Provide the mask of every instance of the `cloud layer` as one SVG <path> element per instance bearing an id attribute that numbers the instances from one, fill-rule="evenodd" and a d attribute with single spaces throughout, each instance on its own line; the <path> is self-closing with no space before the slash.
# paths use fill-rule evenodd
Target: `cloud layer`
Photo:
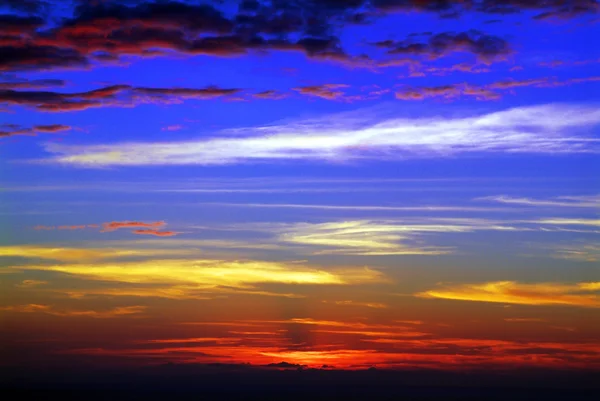
<path id="1" fill-rule="evenodd" d="M 184 142 L 154 143 L 149 142 L 78 146 L 47 143 L 46 150 L 55 155 L 45 161 L 85 167 L 164 165 L 211 165 L 274 161 L 336 161 L 364 159 L 393 160 L 420 157 L 447 157 L 467 153 L 597 153 L 599 139 L 585 132 L 600 123 L 600 111 L 597 107 L 560 104 L 516 108 L 469 117 L 439 118 L 440 117 L 387 119 L 376 122 L 366 116 L 362 120 L 358 117 L 334 116 L 317 120 L 277 125 L 252 127 L 235 130 L 236 137 L 225 136 L 231 132 L 222 132 L 220 136 Z"/>

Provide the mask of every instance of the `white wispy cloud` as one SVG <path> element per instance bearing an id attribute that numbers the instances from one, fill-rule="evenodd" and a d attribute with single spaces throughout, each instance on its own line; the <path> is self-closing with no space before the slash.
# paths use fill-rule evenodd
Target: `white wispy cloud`
<path id="1" fill-rule="evenodd" d="M 438 219 L 421 219 L 413 221 L 400 221 L 386 220 L 382 221 L 368 220 L 358 220 L 318 223 L 299 223 L 278 227 L 279 234 L 278 241 L 318 248 L 316 254 L 381 255 L 439 255 L 448 254 L 454 251 L 452 247 L 426 246 L 418 245 L 418 235 L 425 233 L 465 233 L 484 230 L 503 231 L 516 231 L 529 229 L 503 225 L 483 219 Z"/>
<path id="2" fill-rule="evenodd" d="M 521 107 L 468 117 L 378 118 L 371 112 L 357 112 L 352 115 L 344 114 L 329 116 L 320 119 L 242 128 L 213 133 L 196 140 L 179 142 L 132 142 L 101 145 L 67 145 L 47 142 L 44 149 L 53 155 L 47 161 L 72 165 L 94 167 L 148 165 L 216 165 L 281 160 L 306 160 L 343 161 L 368 158 L 391 159 L 450 156 L 463 153 L 516 152 L 545 153 L 598 153 L 600 140 L 589 133 L 589 129 L 600 123 L 600 107 L 563 104 L 548 104 L 530 107 Z"/>
<path id="3" fill-rule="evenodd" d="M 278 208 L 301 209 L 333 210 L 348 211 L 424 211 L 439 212 L 456 211 L 460 212 L 501 211 L 509 211 L 512 209 L 482 207 L 460 206 L 421 205 L 415 206 L 397 206 L 357 205 L 340 205 L 308 204 L 254 203 L 209 202 L 202 202 L 197 204 L 199 206 L 203 205 L 212 206 L 237 207 L 246 208 Z"/>
<path id="4" fill-rule="evenodd" d="M 547 219 L 542 219 L 534 221 L 535 223 L 547 225 L 564 225 L 571 226 L 569 225 L 581 226 L 585 226 L 600 227 L 600 219 L 575 218 L 545 218 Z"/>
<path id="5" fill-rule="evenodd" d="M 600 261 L 600 244 L 574 244 L 566 246 L 556 247 L 555 253 L 552 255 L 554 258 L 586 262 L 596 262 Z"/>
<path id="6" fill-rule="evenodd" d="M 523 197 L 513 197 L 504 195 L 484 197 L 477 198 L 476 200 L 489 201 L 506 204 L 512 204 L 528 206 L 556 207 L 595 208 L 600 207 L 600 194 L 596 195 L 580 196 L 567 196 L 555 197 L 547 199 L 539 199 Z"/>

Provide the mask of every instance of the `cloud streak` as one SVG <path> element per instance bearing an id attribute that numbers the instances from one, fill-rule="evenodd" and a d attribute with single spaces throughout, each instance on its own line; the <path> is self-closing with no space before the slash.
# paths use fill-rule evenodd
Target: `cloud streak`
<path id="1" fill-rule="evenodd" d="M 57 309 L 50 305 L 36 304 L 29 304 L 25 305 L 20 305 L 0 307 L 0 311 L 4 311 L 20 313 L 43 313 L 63 317 L 87 317 L 103 319 L 108 318 L 113 318 L 133 315 L 142 313 L 147 308 L 144 306 L 133 306 L 117 307 L 107 310 L 85 310 L 63 309 Z"/>
<path id="2" fill-rule="evenodd" d="M 84 167 L 171 165 L 219 165 L 274 161 L 342 161 L 366 159 L 391 160 L 414 158 L 449 157 L 465 153 L 539 153 L 543 154 L 596 153 L 600 151 L 599 139 L 585 132 L 600 123 L 600 109 L 596 107 L 562 104 L 549 104 L 538 106 L 516 108 L 469 117 L 442 118 L 438 117 L 386 119 L 373 122 L 373 115 L 364 118 L 336 116 L 316 120 L 278 125 L 251 127 L 235 130 L 237 137 L 226 136 L 227 132 L 212 138 L 181 142 L 155 143 L 147 142 L 100 145 L 79 145 L 45 144 L 45 150 L 54 155 L 44 161 Z"/>
<path id="3" fill-rule="evenodd" d="M 585 282 L 572 284 L 550 283 L 537 283 L 533 284 L 510 281 L 500 281 L 480 284 L 470 284 L 452 285 L 419 293 L 415 296 L 426 298 L 497 303 L 532 305 L 559 305 L 596 308 L 600 308 L 600 295 L 596 294 L 600 288 L 600 282 Z"/>
<path id="4" fill-rule="evenodd" d="M 558 207 L 581 208 L 596 208 L 600 207 L 600 194 L 598 195 L 563 196 L 546 199 L 540 199 L 521 197 L 513 197 L 504 195 L 483 197 L 478 198 L 475 200 L 487 201 L 508 204 L 528 206 L 537 207 Z"/>
<path id="5" fill-rule="evenodd" d="M 389 282 L 381 272 L 367 268 L 342 268 L 327 270 L 294 263 L 282 263 L 253 260 L 240 261 L 204 259 L 150 259 L 152 260 L 114 262 L 106 261 L 92 261 L 84 263 L 74 260 L 62 264 L 15 266 L 16 270 L 40 271 L 65 273 L 83 280 L 89 280 L 104 283 L 119 283 L 118 287 L 111 286 L 108 290 L 95 288 L 78 290 L 71 289 L 60 291 L 76 298 L 92 294 L 116 296 L 158 297 L 176 299 L 206 299 L 212 294 L 233 293 L 274 296 L 296 296 L 291 294 L 263 291 L 257 286 L 266 284 L 325 285 L 338 286 Z"/>

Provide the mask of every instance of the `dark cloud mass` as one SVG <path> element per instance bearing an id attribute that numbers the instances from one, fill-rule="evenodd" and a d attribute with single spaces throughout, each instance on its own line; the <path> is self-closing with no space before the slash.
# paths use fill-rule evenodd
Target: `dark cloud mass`
<path id="1" fill-rule="evenodd" d="M 506 14 L 524 11 L 539 19 L 556 16 L 566 18 L 599 10 L 597 0 L 367 0 L 242 0 L 232 3 L 210 2 L 201 5 L 196 2 L 139 0 L 133 1 L 66 1 L 1 0 L 0 19 L 0 71 L 75 67 L 79 68 L 87 66 L 93 61 L 116 60 L 123 55 L 159 55 L 167 51 L 193 55 L 234 56 L 253 51 L 286 50 L 304 52 L 308 57 L 352 63 L 357 58 L 347 54 L 338 36 L 343 25 L 372 23 L 377 17 L 387 13 L 414 11 L 438 13 L 442 16 L 457 16 L 467 12 L 480 12 L 492 14 Z M 442 33 L 434 36 L 426 43 L 402 42 L 390 43 L 389 51 L 393 54 L 407 53 L 433 56 L 459 49 L 473 52 L 485 60 L 507 51 L 507 43 L 502 39 L 474 31 L 456 34 Z M 59 16 L 49 13 L 47 9 L 63 10 Z"/>

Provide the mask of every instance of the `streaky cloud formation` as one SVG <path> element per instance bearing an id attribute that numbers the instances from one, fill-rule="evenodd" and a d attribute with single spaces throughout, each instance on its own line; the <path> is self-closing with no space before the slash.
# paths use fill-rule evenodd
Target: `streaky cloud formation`
<path id="1" fill-rule="evenodd" d="M 132 107 L 139 104 L 156 103 L 179 103 L 184 99 L 212 99 L 217 97 L 234 95 L 241 90 L 234 88 L 220 88 L 213 86 L 209 86 L 202 88 L 182 88 L 178 87 L 166 88 L 142 87 L 133 87 L 129 85 L 112 85 L 84 92 L 68 93 L 49 91 L 19 91 L 11 89 L 0 89 L 0 104 L 15 106 L 22 106 L 45 112 L 65 112 L 80 111 L 92 108 L 109 107 Z"/>
<path id="2" fill-rule="evenodd" d="M 598 195 L 565 196 L 563 196 L 547 199 L 538 199 L 519 197 L 513 197 L 504 195 L 483 197 L 477 198 L 476 200 L 496 202 L 498 203 L 522 205 L 527 206 L 556 207 L 590 208 L 596 208 L 600 207 L 600 194 Z"/>
<path id="3" fill-rule="evenodd" d="M 14 269 L 25 271 L 42 271 L 64 273 L 86 280 L 120 283 L 139 286 L 148 285 L 157 285 L 156 287 L 132 289 L 124 288 L 121 293 L 119 288 L 98 292 L 108 295 L 150 296 L 180 298 L 193 298 L 199 292 L 204 295 L 212 293 L 233 292 L 248 293 L 258 295 L 271 295 L 271 293 L 264 293 L 256 286 L 260 284 L 273 283 L 305 285 L 347 285 L 388 282 L 388 278 L 378 271 L 368 268 L 341 268 L 326 270 L 298 264 L 261 261 L 239 261 L 192 259 L 149 259 L 151 260 L 114 262 L 91 262 L 71 264 L 29 265 L 15 266 Z M 81 291 L 82 295 L 95 293 L 93 289 L 89 291 Z M 69 290 L 65 293 L 78 293 L 78 291 Z"/>
<path id="4" fill-rule="evenodd" d="M 467 284 L 451 285 L 418 293 L 417 297 L 483 302 L 530 305 L 559 305 L 595 308 L 600 308 L 600 297 L 597 293 L 600 289 L 600 282 L 584 282 L 572 284 L 552 283 L 522 283 L 511 281 L 499 281 L 480 284 Z"/>
<path id="5" fill-rule="evenodd" d="M 104 319 L 105 318 L 111 318 L 128 316 L 142 313 L 147 308 L 144 306 L 132 306 L 118 307 L 107 310 L 89 310 L 57 309 L 50 305 L 34 304 L 29 304 L 25 305 L 20 305 L 0 307 L 0 311 L 4 311 L 22 313 L 35 313 L 39 312 L 62 317 L 87 317 Z"/>
<path id="6" fill-rule="evenodd" d="M 451 247 L 431 246 L 422 246 L 419 236 L 423 234 L 440 233 L 448 234 L 469 233 L 479 231 L 526 231 L 532 229 L 527 227 L 519 227 L 488 220 L 476 219 L 446 218 L 419 218 L 412 220 L 354 220 L 319 223 L 297 223 L 287 227 L 273 228 L 278 234 L 278 241 L 309 246 L 316 248 L 315 254 L 378 255 L 442 255 L 454 253 L 455 249 Z"/>
<path id="7" fill-rule="evenodd" d="M 163 249 L 154 247 L 152 248 L 140 248 L 136 249 L 123 247 L 119 248 L 112 247 L 108 248 L 81 248 L 57 246 L 16 245 L 12 246 L 4 246 L 0 247 L 0 257 L 4 256 L 28 258 L 36 258 L 66 262 L 86 262 L 98 260 L 108 260 L 121 259 L 133 257 L 158 257 L 196 255 L 198 251 L 191 249 Z"/>
<path id="8" fill-rule="evenodd" d="M 600 243 L 590 243 L 588 244 L 577 244 L 555 247 L 553 255 L 554 258 L 582 262 L 596 262 L 600 261 Z"/>
<path id="9" fill-rule="evenodd" d="M 164 165 L 211 165 L 234 164 L 275 160 L 307 160 L 334 161 L 368 159 L 392 159 L 446 157 L 466 153 L 598 153 L 599 139 L 585 132 L 600 123 L 600 109 L 596 107 L 564 104 L 551 104 L 517 108 L 470 117 L 438 118 L 439 117 L 390 119 L 374 123 L 366 119 L 357 123 L 357 118 L 331 117 L 320 120 L 240 129 L 235 131 L 244 136 L 238 138 L 224 137 L 182 142 L 154 143 L 145 142 L 102 145 L 78 145 L 46 144 L 44 149 L 55 156 L 44 161 L 86 167 Z"/>

